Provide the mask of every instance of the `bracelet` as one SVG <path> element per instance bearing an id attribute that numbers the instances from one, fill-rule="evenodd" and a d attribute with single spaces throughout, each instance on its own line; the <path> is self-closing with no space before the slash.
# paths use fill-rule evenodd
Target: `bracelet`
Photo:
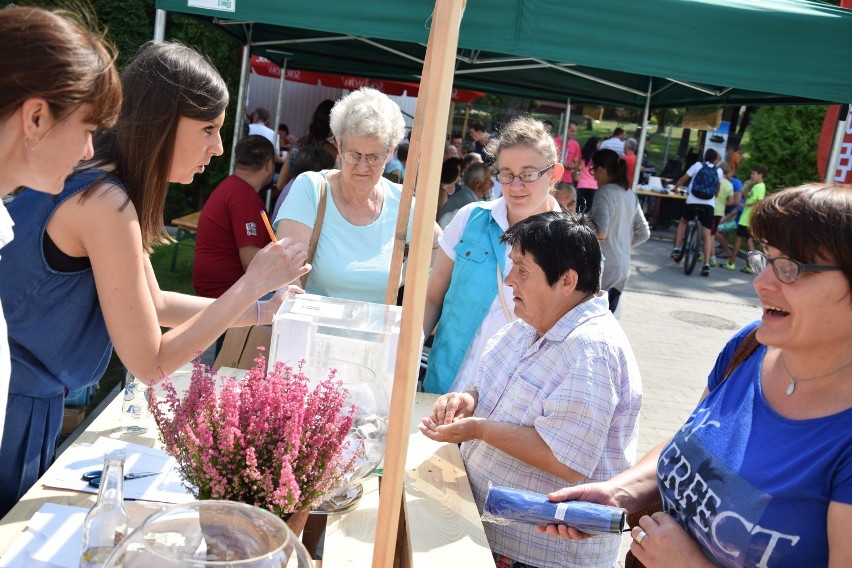
<path id="1" fill-rule="evenodd" d="M 256 300 L 257 314 L 257 321 L 256 325 L 260 326 L 261 322 L 261 311 L 260 300 Z"/>

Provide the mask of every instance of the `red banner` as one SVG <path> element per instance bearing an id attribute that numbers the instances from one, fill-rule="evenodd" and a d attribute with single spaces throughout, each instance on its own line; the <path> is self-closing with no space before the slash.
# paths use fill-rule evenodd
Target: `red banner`
<path id="1" fill-rule="evenodd" d="M 389 95 L 400 96 L 406 94 L 413 97 L 418 96 L 419 88 L 418 83 L 366 78 L 360 77 L 311 72 L 294 69 L 286 69 L 286 80 L 296 82 L 313 85 L 321 84 L 327 87 L 356 90 L 362 87 L 370 87 Z M 251 62 L 252 71 L 260 75 L 275 78 L 281 78 L 281 67 L 266 58 L 252 55 Z M 451 100 L 455 102 L 468 103 L 486 94 L 481 92 L 459 89 L 452 89 Z"/>
<path id="2" fill-rule="evenodd" d="M 821 180 L 825 179 L 825 173 L 839 115 L 840 105 L 833 105 L 828 108 L 821 132 L 817 153 L 817 163 L 819 175 Z M 837 167 L 834 178 L 835 183 L 852 183 L 852 113 L 848 113 L 838 159 Z"/>

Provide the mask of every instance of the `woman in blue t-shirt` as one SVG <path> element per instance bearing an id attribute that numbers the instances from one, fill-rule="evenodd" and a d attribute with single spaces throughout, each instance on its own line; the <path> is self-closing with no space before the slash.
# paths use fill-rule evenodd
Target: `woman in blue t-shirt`
<path id="1" fill-rule="evenodd" d="M 642 517 L 632 532 L 631 552 L 646 566 L 747 566 L 786 567 L 847 565 L 852 555 L 852 540 L 845 534 L 852 521 L 852 251 L 852 187 L 812 184 L 780 191 L 754 207 L 750 227 L 764 250 L 749 252 L 749 263 L 756 275 L 754 285 L 763 307 L 763 317 L 735 335 L 719 356 L 701 401 L 684 426 L 668 441 L 654 448 L 638 465 L 606 482 L 565 488 L 549 496 L 553 501 L 580 500 L 597 502 L 637 511 L 661 503 L 663 511 Z M 754 350 L 739 349 L 739 355 L 750 353 L 725 380 L 724 371 L 753 328 L 758 345 Z M 552 525 L 539 530 L 568 539 L 587 537 L 574 529 Z"/>

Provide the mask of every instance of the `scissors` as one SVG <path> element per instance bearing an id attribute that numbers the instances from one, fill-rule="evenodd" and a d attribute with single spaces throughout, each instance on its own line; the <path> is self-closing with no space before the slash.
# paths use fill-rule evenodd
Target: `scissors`
<path id="1" fill-rule="evenodd" d="M 91 487 L 98 488 L 100 484 L 103 473 L 103 470 L 93 470 L 83 474 L 81 479 L 88 482 Z M 158 475 L 162 472 L 157 471 L 155 472 L 129 473 L 124 475 L 124 480 L 132 480 L 152 476 Z"/>

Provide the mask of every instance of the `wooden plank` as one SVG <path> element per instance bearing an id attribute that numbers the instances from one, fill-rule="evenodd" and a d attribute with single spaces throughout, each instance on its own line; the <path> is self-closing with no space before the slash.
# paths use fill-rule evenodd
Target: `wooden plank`
<path id="1" fill-rule="evenodd" d="M 394 559 L 404 481 L 404 467 L 409 437 L 406 433 L 406 427 L 410 422 L 416 382 L 414 381 L 420 361 L 420 352 L 427 280 L 431 258 L 431 247 L 438 195 L 441 163 L 436 159 L 430 159 L 423 168 L 417 167 L 415 180 L 406 177 L 407 186 L 414 180 L 419 203 L 416 209 L 406 279 L 394 384 L 392 391 L 386 457 L 376 531 L 377 538 L 372 565 L 377 568 L 392 568 Z M 422 114 L 423 128 L 412 132 L 412 141 L 415 145 L 422 139 L 420 155 L 434 157 L 442 155 L 444 135 L 429 126 L 442 125 L 449 109 L 454 64 L 464 0 L 437 0 L 433 14 L 426 59 L 421 81 L 427 88 L 420 90 L 419 97 L 426 97 L 428 101 Z"/>
<path id="2" fill-rule="evenodd" d="M 458 446 L 430 440 L 418 432 L 415 425 L 420 420 L 412 420 L 412 431 L 407 454 L 405 484 L 405 518 L 407 530 L 407 548 L 410 553 L 411 566 L 415 568 L 426 568 L 432 566 L 488 566 L 493 560 L 476 505 Z M 430 413 L 434 401 L 439 396 L 422 393 L 416 393 L 415 415 L 426 416 Z"/>
<path id="3" fill-rule="evenodd" d="M 369 567 L 373 553 L 376 534 L 376 521 L 379 503 L 379 484 L 378 477 L 372 475 L 363 482 L 364 493 L 356 509 L 347 513 L 329 515 L 323 549 L 323 563 L 328 566 L 354 568 Z"/>

